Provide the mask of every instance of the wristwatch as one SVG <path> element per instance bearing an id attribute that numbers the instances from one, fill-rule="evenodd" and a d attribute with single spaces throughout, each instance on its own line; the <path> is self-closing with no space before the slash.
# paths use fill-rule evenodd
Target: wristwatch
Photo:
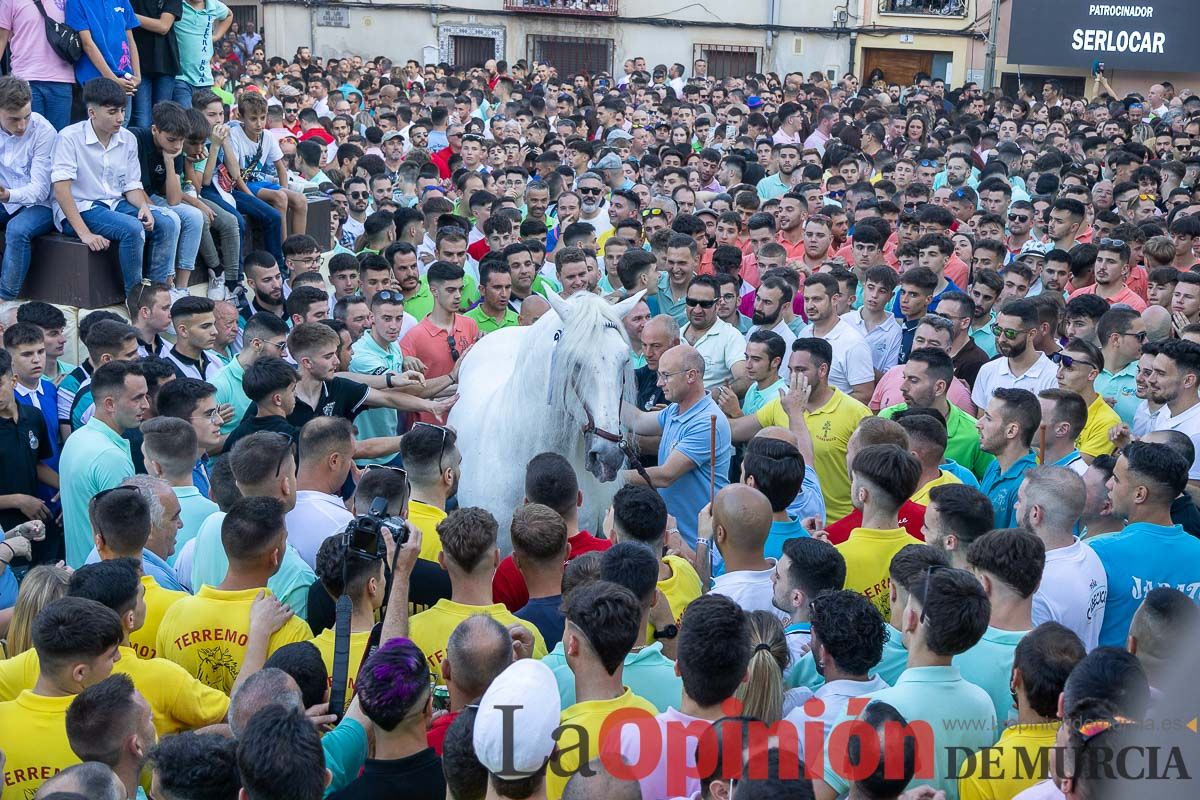
<path id="1" fill-rule="evenodd" d="M 385 374 L 385 378 L 386 386 L 388 389 L 393 388 L 393 374 L 389 372 Z"/>
<path id="2" fill-rule="evenodd" d="M 678 626 L 675 624 L 669 624 L 661 629 L 653 629 L 653 639 L 658 640 L 668 640 L 676 638 L 679 632 Z"/>

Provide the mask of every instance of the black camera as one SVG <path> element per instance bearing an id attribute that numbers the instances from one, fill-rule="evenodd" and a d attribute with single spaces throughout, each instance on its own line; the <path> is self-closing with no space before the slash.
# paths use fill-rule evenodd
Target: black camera
<path id="1" fill-rule="evenodd" d="M 347 544 L 348 551 L 369 559 L 383 559 L 386 554 L 386 543 L 383 537 L 390 534 L 398 547 L 408 542 L 409 532 L 407 523 L 403 518 L 386 515 L 387 501 L 385 497 L 375 497 L 367 514 L 357 516 L 347 525 L 343 535 Z"/>

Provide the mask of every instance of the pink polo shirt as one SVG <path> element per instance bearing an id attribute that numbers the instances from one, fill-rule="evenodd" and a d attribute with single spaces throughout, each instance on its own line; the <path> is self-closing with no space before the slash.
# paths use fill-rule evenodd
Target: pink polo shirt
<path id="1" fill-rule="evenodd" d="M 448 333 L 433 323 L 431 314 L 409 331 L 399 342 L 403 355 L 419 358 L 426 366 L 425 378 L 434 378 L 446 375 L 453 369 L 455 362 L 451 352 Z M 476 321 L 457 313 L 454 319 L 453 334 L 455 341 L 455 349 L 461 358 L 468 348 L 481 337 Z M 417 417 L 421 421 L 438 424 L 433 415 L 421 412 Z"/>
<path id="2" fill-rule="evenodd" d="M 905 402 L 901 389 L 903 382 L 903 365 L 896 365 L 888 370 L 878 382 L 869 404 L 870 411 L 877 412 L 881 409 Z M 947 399 L 953 404 L 974 417 L 976 413 L 976 407 L 971 399 L 970 388 L 959 378 L 955 378 L 949 389 Z"/>
<path id="3" fill-rule="evenodd" d="M 1129 306 L 1139 313 L 1143 312 L 1147 308 L 1147 303 L 1127 286 L 1123 286 L 1120 292 L 1116 296 L 1109 298 L 1103 298 L 1111 305 L 1122 303 Z M 1093 284 L 1088 286 L 1078 289 L 1071 293 L 1070 299 L 1087 294 L 1096 294 L 1097 284 Z"/>

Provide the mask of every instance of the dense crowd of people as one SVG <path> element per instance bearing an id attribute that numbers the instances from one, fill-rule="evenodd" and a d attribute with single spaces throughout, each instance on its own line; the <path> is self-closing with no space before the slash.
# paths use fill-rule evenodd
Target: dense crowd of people
<path id="1" fill-rule="evenodd" d="M 1084 798 L 1099 790 L 1098 761 L 1141 721 L 1173 716 L 1172 673 L 1200 629 L 1200 182 L 1200 98 L 1164 82 L 1121 96 L 1099 75 L 1090 98 L 1068 96 L 1055 78 L 1011 96 L 926 76 L 709 76 L 708 66 L 624 61 L 622 73 L 560 75 L 553 64 L 493 61 L 472 69 L 375 58 L 266 57 L 262 39 L 218 1 L 40 4 L 2 0 L 0 31 L 13 71 L 0 79 L 0 201 L 4 207 L 0 372 L 0 797 L 298 800 L 395 796 L 436 799 Z M 553 316 L 560 303 L 624 302 L 629 396 L 622 418 L 634 450 L 610 507 L 589 520 L 573 463 L 552 451 L 519 465 L 526 499 L 504 531 L 493 512 L 457 503 L 463 453 L 479 445 L 447 426 L 463 361 L 481 337 Z M 124 281 L 124 308 L 65 310 L 24 293 L 36 238 L 56 230 L 103 252 Z M 66 61 L 42 14 L 79 31 L 83 56 Z M 330 231 L 308 231 L 310 204 L 332 204 Z"/>

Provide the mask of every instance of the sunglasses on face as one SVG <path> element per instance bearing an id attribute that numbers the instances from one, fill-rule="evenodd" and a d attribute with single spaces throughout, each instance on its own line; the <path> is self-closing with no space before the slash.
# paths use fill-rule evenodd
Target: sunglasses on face
<path id="1" fill-rule="evenodd" d="M 1030 217 L 1027 215 L 1009 214 L 1007 219 L 1011 222 L 1024 223 L 1029 221 Z"/>
<path id="2" fill-rule="evenodd" d="M 1058 352 L 1051 355 L 1050 360 L 1057 365 L 1065 367 L 1069 369 L 1077 364 L 1086 366 L 1092 369 L 1098 369 L 1096 365 L 1088 361 Z"/>
<path id="3" fill-rule="evenodd" d="M 348 197 L 355 199 L 366 199 L 370 197 L 370 194 L 367 192 L 350 192 Z"/>
<path id="4" fill-rule="evenodd" d="M 846 191 L 844 190 L 834 190 L 827 192 L 828 198 L 841 199 L 845 197 Z"/>
<path id="5" fill-rule="evenodd" d="M 717 300 L 704 300 L 696 298 L 686 298 L 686 305 L 689 307 L 699 307 L 705 309 L 711 309 L 717 302 Z"/>
<path id="6" fill-rule="evenodd" d="M 997 324 L 993 324 L 991 328 L 992 333 L 998 337 L 1002 337 L 1010 341 L 1014 340 L 1019 336 L 1027 332 L 1022 329 L 1011 329 L 1005 328 Z"/>
<path id="7" fill-rule="evenodd" d="M 593 195 L 598 196 L 602 193 L 602 189 L 598 188 L 578 188 L 577 192 L 582 195 Z"/>

